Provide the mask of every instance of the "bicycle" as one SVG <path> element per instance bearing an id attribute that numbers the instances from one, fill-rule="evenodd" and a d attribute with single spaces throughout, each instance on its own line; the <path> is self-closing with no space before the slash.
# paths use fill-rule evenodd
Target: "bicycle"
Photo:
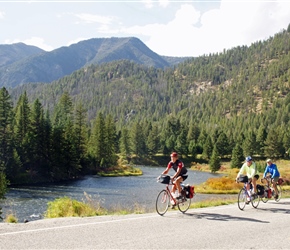
<path id="1" fill-rule="evenodd" d="M 257 208 L 259 204 L 260 200 L 260 196 L 254 196 L 250 195 L 247 189 L 247 184 L 248 184 L 250 184 L 250 192 L 252 195 L 253 191 L 253 187 L 250 181 L 249 183 L 248 183 L 248 179 L 247 176 L 241 176 L 238 181 L 237 179 L 238 184 L 240 182 L 245 183 L 239 192 L 238 197 L 238 206 L 240 210 L 244 210 L 245 206 L 250 203 L 251 203 L 252 207 Z"/>
<path id="2" fill-rule="evenodd" d="M 191 204 L 191 198 L 189 198 L 189 195 L 186 190 L 186 186 L 182 182 L 181 184 L 182 190 L 181 195 L 181 199 L 177 199 L 172 195 L 169 187 L 173 185 L 174 185 L 171 180 L 170 176 L 166 175 L 162 175 L 157 178 L 157 182 L 159 182 L 163 184 L 166 184 L 166 188 L 160 191 L 157 197 L 156 202 L 156 210 L 159 215 L 164 215 L 167 211 L 171 203 L 173 208 L 177 206 L 180 212 L 185 213 L 189 208 Z M 194 191 L 193 193 L 193 197 L 195 195 Z"/>
<path id="3" fill-rule="evenodd" d="M 264 185 L 264 191 L 265 189 L 264 196 L 260 198 L 265 203 L 270 199 L 273 197 L 275 197 L 275 191 L 271 184 L 273 178 L 271 178 L 271 175 L 269 175 L 265 177 L 267 178 L 262 178 L 260 182 L 264 184 L 264 180 L 266 181 L 266 185 Z M 276 182 L 278 193 L 278 197 L 276 198 L 274 198 L 276 202 L 279 202 L 282 196 L 282 188 L 281 186 L 284 181 L 282 178 L 279 178 L 277 182 Z"/>

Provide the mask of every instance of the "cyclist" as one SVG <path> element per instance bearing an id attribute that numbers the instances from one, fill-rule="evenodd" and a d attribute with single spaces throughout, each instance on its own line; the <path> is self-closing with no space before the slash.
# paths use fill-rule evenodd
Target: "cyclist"
<path id="1" fill-rule="evenodd" d="M 278 197 L 278 191 L 277 186 L 276 184 L 280 176 L 280 174 L 278 170 L 277 165 L 273 163 L 271 159 L 267 159 L 266 162 L 266 167 L 263 176 L 263 178 L 267 178 L 265 177 L 269 174 L 271 176 L 271 180 L 273 187 L 275 191 L 275 197 L 273 198 L 277 199 Z"/>
<path id="2" fill-rule="evenodd" d="M 253 161 L 251 156 L 247 156 L 245 160 L 247 161 L 242 165 L 242 166 L 238 174 L 237 175 L 236 180 L 237 182 L 241 174 L 246 173 L 246 174 L 248 178 L 248 182 L 246 186 L 247 189 L 249 194 L 250 194 L 249 189 L 250 191 L 250 184 L 252 181 L 254 194 L 252 194 L 253 197 L 257 197 L 257 191 L 256 184 L 257 186 L 257 181 L 259 178 L 259 176 L 257 172 L 257 168 L 255 162 Z"/>
<path id="3" fill-rule="evenodd" d="M 181 182 L 182 182 L 187 179 L 188 175 L 187 174 L 187 170 L 183 163 L 179 158 L 178 160 L 178 154 L 175 152 L 174 152 L 169 156 L 171 156 L 171 160 L 168 164 L 166 169 L 164 170 L 162 174 L 167 174 L 172 167 L 176 173 L 171 177 L 172 181 L 174 185 L 172 185 L 172 189 L 171 191 L 173 196 L 175 196 L 175 192 L 177 188 L 178 192 L 178 196 L 177 194 L 176 199 L 180 199 L 181 197 Z"/>

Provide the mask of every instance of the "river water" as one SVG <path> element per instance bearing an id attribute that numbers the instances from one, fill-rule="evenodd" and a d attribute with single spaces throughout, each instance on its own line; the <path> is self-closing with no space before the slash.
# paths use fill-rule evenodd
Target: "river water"
<path id="1" fill-rule="evenodd" d="M 109 177 L 87 176 L 80 180 L 64 182 L 60 184 L 56 184 L 36 186 L 26 186 L 10 188 L 4 200 L 0 200 L 0 207 L 2 207 L 2 218 L 11 213 L 18 218 L 18 222 L 30 221 L 44 218 L 44 214 L 47 209 L 47 203 L 61 197 L 66 196 L 80 201 L 87 202 L 85 193 L 96 203 L 107 209 L 117 209 L 119 208 L 132 209 L 136 207 L 144 209 L 141 211 L 150 212 L 155 211 L 155 202 L 157 195 L 165 186 L 157 182 L 156 179 L 165 168 L 160 167 L 138 166 L 143 171 L 143 175 L 139 176 L 119 177 Z M 187 179 L 184 183 L 194 185 L 205 182 L 209 178 L 217 177 L 221 175 L 211 173 L 189 170 L 189 175 Z M 193 200 L 203 199 L 208 195 L 199 195 L 197 194 Z M 172 169 L 171 175 L 174 173 Z"/>

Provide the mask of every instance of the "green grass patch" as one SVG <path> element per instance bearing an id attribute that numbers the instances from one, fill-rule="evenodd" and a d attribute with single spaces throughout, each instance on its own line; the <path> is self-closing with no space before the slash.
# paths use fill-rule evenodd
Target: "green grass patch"
<path id="1" fill-rule="evenodd" d="M 194 209 L 195 208 L 200 208 L 211 207 L 223 205 L 233 204 L 237 202 L 237 198 L 231 198 L 227 199 L 211 199 L 198 202 L 194 202 L 194 199 L 193 202 L 191 204 L 190 208 Z"/>
<path id="2" fill-rule="evenodd" d="M 139 168 L 138 168 L 131 166 L 127 165 L 127 166 L 116 167 L 112 167 L 105 170 L 99 170 L 98 173 L 99 176 L 108 177 L 126 176 L 138 176 L 143 174 L 142 170 Z"/>

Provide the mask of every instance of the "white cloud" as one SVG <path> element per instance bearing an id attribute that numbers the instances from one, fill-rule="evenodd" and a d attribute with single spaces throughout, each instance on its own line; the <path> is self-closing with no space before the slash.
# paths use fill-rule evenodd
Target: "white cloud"
<path id="1" fill-rule="evenodd" d="M 83 22 L 88 23 L 98 23 L 102 24 L 107 25 L 111 24 L 114 19 L 114 17 L 106 16 L 95 15 L 84 13 L 80 13 L 82 14 L 76 14 L 74 15 L 78 18 Z"/>
<path id="2" fill-rule="evenodd" d="M 159 1 L 159 6 L 163 7 L 167 7 L 169 5 L 170 1 L 168 0 L 159 0 L 158 3 Z"/>
<path id="3" fill-rule="evenodd" d="M 0 19 L 4 19 L 5 13 L 6 12 L 1 12 L 0 10 Z"/>
<path id="4" fill-rule="evenodd" d="M 153 1 L 151 0 L 141 0 L 141 1 L 145 6 L 145 8 L 149 9 L 153 7 Z"/>
<path id="5" fill-rule="evenodd" d="M 195 56 L 212 53 L 220 52 L 224 49 L 229 49 L 238 46 L 248 45 L 259 40 L 264 40 L 278 32 L 282 29 L 286 29 L 290 20 L 290 2 L 273 1 L 269 2 L 258 1 L 244 2 L 239 1 L 235 2 L 229 2 L 225 0 L 221 2 L 220 8 L 209 10 L 203 13 L 197 11 L 192 4 L 183 4 L 176 13 L 173 19 L 165 24 L 153 23 L 142 26 L 135 26 L 120 29 L 119 32 L 132 35 L 145 37 L 143 40 L 150 49 L 161 55 L 176 56 Z"/>

